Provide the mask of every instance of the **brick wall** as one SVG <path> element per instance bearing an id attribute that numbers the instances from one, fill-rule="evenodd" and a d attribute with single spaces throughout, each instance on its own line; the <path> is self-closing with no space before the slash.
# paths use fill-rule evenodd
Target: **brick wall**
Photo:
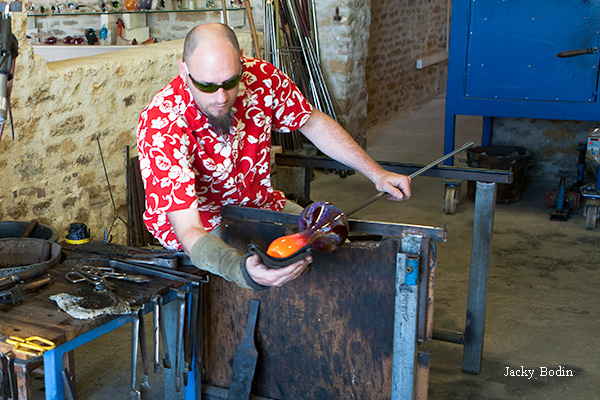
<path id="1" fill-rule="evenodd" d="M 406 111 L 438 94 L 446 90 L 447 61 L 420 70 L 416 70 L 416 59 L 446 50 L 446 32 L 447 0 L 430 0 L 426 1 L 404 0 L 400 1 L 382 0 L 371 2 L 371 16 L 370 37 L 368 45 L 368 56 L 366 62 L 366 79 L 368 90 L 367 123 L 370 126 L 387 120 L 393 116 Z"/>

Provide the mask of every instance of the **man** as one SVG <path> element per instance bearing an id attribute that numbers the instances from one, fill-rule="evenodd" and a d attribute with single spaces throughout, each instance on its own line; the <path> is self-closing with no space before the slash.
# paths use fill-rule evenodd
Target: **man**
<path id="1" fill-rule="evenodd" d="M 281 72 L 265 61 L 242 56 L 235 34 L 229 27 L 216 23 L 197 26 L 187 35 L 184 45 L 183 59 L 179 61 L 180 75 L 158 93 L 141 115 L 138 127 L 138 144 L 140 167 L 146 190 L 146 209 L 144 220 L 148 229 L 165 247 L 176 250 L 183 248 L 197 267 L 219 275 L 246 288 L 258 289 L 267 286 L 279 286 L 299 276 L 313 259 L 309 256 L 282 269 L 271 269 L 265 266 L 257 255 L 245 256 L 228 246 L 218 238 L 221 208 L 229 204 L 299 213 L 302 209 L 271 187 L 269 170 L 271 131 L 287 132 L 298 129 L 325 154 L 361 172 L 374 183 L 378 190 L 387 192 L 394 201 L 410 197 L 410 182 L 407 177 L 386 171 L 368 156 L 333 119 L 311 107 L 295 85 Z"/>

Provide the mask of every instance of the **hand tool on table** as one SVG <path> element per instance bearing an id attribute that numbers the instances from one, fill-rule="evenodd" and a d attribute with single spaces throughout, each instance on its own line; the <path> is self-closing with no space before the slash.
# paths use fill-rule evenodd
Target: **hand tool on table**
<path id="1" fill-rule="evenodd" d="M 183 336 L 184 332 L 185 316 L 185 308 L 187 300 L 187 291 L 183 290 L 177 290 L 177 306 L 178 310 L 177 319 L 177 327 L 176 346 L 175 363 L 176 391 L 181 392 L 181 384 L 183 372 L 183 346 L 184 340 Z"/>
<path id="2" fill-rule="evenodd" d="M 77 270 L 73 270 L 64 275 L 70 283 L 77 283 L 86 281 L 99 287 L 103 287 L 107 286 L 106 282 L 106 278 L 126 281 L 138 283 L 145 283 L 151 280 L 145 275 L 128 274 L 115 271 L 115 269 L 111 267 L 81 266 Z"/>
<path id="3" fill-rule="evenodd" d="M 129 274 L 115 271 L 115 269 L 111 267 L 84 266 L 83 266 L 79 268 L 79 272 L 100 277 L 101 278 L 107 278 L 126 281 L 130 282 L 141 283 L 146 283 L 150 281 L 148 277 L 144 275 L 133 274 Z"/>
<path id="4" fill-rule="evenodd" d="M 96 289 L 105 290 L 111 290 L 115 288 L 114 285 L 106 281 L 106 279 L 102 277 L 97 275 L 84 272 L 79 269 L 77 270 L 73 269 L 65 274 L 65 279 L 69 282 L 74 284 L 84 282 L 94 285 Z"/>
<path id="5" fill-rule="evenodd" d="M 24 270 L 11 275 L 0 278 L 0 290 L 4 290 L 14 286 L 24 281 L 35 278 L 45 273 L 39 269 L 33 268 L 28 268 Z"/>
<path id="6" fill-rule="evenodd" d="M 138 311 L 139 319 L 139 340 L 142 363 L 144 374 L 140 386 L 141 400 L 152 400 L 152 394 L 151 389 L 149 385 L 149 375 L 148 356 L 147 351 L 145 330 L 144 315 L 143 308 Z"/>
<path id="7" fill-rule="evenodd" d="M 451 157 L 468 148 L 472 147 L 475 144 L 472 142 L 467 142 L 462 146 L 432 162 L 411 174 L 409 176 L 411 179 L 420 175 L 426 171 L 438 165 L 442 162 Z M 387 193 L 385 192 L 379 192 L 354 208 L 344 214 L 348 217 L 356 212 L 369 205 Z"/>
<path id="8" fill-rule="evenodd" d="M 131 312 L 132 322 L 131 320 L 132 328 L 132 334 L 131 351 L 132 355 L 131 360 L 131 379 L 130 400 L 141 400 L 141 392 L 137 390 L 136 383 L 137 362 L 138 354 L 139 332 L 139 326 L 140 324 L 138 310 Z"/>
<path id="9" fill-rule="evenodd" d="M 109 263 L 111 267 L 128 272 L 141 273 L 145 275 L 158 277 L 159 278 L 170 280 L 175 280 L 188 283 L 189 282 L 195 282 L 204 283 L 208 282 L 208 277 L 202 277 L 194 274 L 157 267 L 149 265 L 141 265 L 125 262 L 118 260 L 110 259 Z"/>
<path id="10" fill-rule="evenodd" d="M 32 291 L 48 284 L 52 282 L 52 278 L 48 275 L 42 277 L 25 283 L 20 283 L 14 286 L 9 289 L 0 292 L 0 303 L 16 304 L 22 301 L 25 297 L 28 292 Z"/>
<path id="11" fill-rule="evenodd" d="M 154 373 L 158 374 L 162 373 L 162 367 L 160 363 L 160 311 L 159 296 L 155 294 L 151 297 L 151 301 L 153 306 L 153 347 Z"/>
<path id="12" fill-rule="evenodd" d="M 249 399 L 258 353 L 255 346 L 255 329 L 258 315 L 259 305 L 259 300 L 253 299 L 250 303 L 247 326 L 242 342 L 236 348 L 233 363 L 231 380 L 227 399 L 232 400 Z"/>
<path id="13" fill-rule="evenodd" d="M 41 356 L 46 351 L 54 349 L 56 347 L 53 341 L 37 336 L 31 336 L 26 338 L 22 338 L 15 336 L 8 336 L 5 340 L 6 343 L 13 346 L 13 351 L 18 352 L 29 355 L 36 356 Z"/>

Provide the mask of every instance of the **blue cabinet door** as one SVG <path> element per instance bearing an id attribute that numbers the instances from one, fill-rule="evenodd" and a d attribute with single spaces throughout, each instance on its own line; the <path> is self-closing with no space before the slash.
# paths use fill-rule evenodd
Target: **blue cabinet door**
<path id="1" fill-rule="evenodd" d="M 598 50 L 600 43 L 600 0 L 470 0 L 468 10 L 467 49 L 464 80 L 464 98 L 477 99 L 496 99 L 513 100 L 593 103 L 597 100 L 600 57 Z M 591 54 L 562 58 L 556 55 L 562 51 L 590 49 Z"/>

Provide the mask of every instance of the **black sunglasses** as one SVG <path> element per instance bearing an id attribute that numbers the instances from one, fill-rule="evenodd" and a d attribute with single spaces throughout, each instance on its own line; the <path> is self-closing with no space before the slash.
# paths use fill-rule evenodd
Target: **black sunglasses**
<path id="1" fill-rule="evenodd" d="M 211 83 L 203 83 L 196 80 L 190 74 L 185 61 L 183 64 L 187 74 L 190 79 L 194 85 L 197 89 L 204 93 L 213 93 L 222 88 L 225 90 L 230 90 L 234 88 L 238 85 L 242 78 L 243 74 L 243 64 L 242 67 L 242 72 L 237 76 L 226 81 L 221 84 Z"/>

